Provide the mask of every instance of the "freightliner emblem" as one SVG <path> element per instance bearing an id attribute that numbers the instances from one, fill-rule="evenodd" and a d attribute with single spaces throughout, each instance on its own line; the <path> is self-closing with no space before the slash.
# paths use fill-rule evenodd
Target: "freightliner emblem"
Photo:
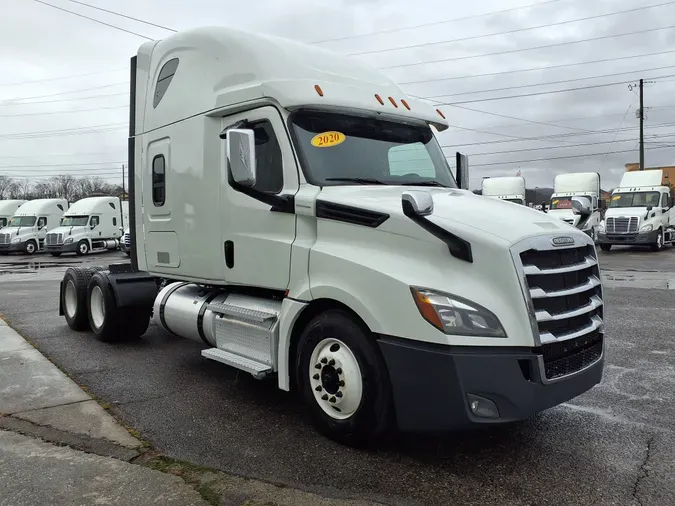
<path id="1" fill-rule="evenodd" d="M 556 247 L 563 246 L 573 245 L 575 243 L 575 239 L 573 237 L 565 236 L 560 236 L 551 239 L 551 244 Z"/>

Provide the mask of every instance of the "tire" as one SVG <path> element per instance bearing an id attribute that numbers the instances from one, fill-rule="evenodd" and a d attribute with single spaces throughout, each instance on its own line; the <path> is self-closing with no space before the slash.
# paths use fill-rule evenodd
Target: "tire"
<path id="1" fill-rule="evenodd" d="M 50 252 L 51 255 L 55 257 L 59 257 L 61 256 L 61 252 Z"/>
<path id="2" fill-rule="evenodd" d="M 34 240 L 28 240 L 24 246 L 24 253 L 28 255 L 32 255 L 33 254 L 38 250 L 38 246 Z"/>
<path id="3" fill-rule="evenodd" d="M 126 255 L 129 257 L 131 256 L 131 252 L 130 251 L 126 251 Z"/>
<path id="4" fill-rule="evenodd" d="M 359 447 L 373 443 L 388 432 L 393 418 L 393 406 L 391 389 L 385 363 L 370 333 L 348 313 L 342 310 L 329 310 L 312 319 L 300 336 L 297 348 L 295 376 L 299 392 L 301 392 L 309 414 L 316 429 L 327 437 L 345 445 Z"/>
<path id="5" fill-rule="evenodd" d="M 120 308 L 120 316 L 123 320 L 122 334 L 125 340 L 138 340 L 148 329 L 150 321 L 150 308 L 130 307 Z"/>
<path id="6" fill-rule="evenodd" d="M 661 251 L 663 248 L 663 230 L 659 227 L 657 234 L 656 240 L 651 246 L 651 250 L 655 252 Z"/>
<path id="7" fill-rule="evenodd" d="M 83 256 L 89 253 L 90 247 L 89 249 L 89 244 L 86 240 L 82 240 L 78 242 L 76 253 L 77 256 Z"/>
<path id="8" fill-rule="evenodd" d="M 88 288 L 93 272 L 86 268 L 78 267 L 67 269 L 62 282 L 61 289 L 61 303 L 66 321 L 69 327 L 74 330 L 79 331 L 90 329 L 88 315 Z"/>
<path id="9" fill-rule="evenodd" d="M 607 252 L 611 250 L 612 245 L 610 244 L 601 244 L 600 246 L 601 250 Z"/>
<path id="10" fill-rule="evenodd" d="M 106 276 L 98 272 L 94 272 L 88 285 L 87 291 L 88 311 L 87 313 L 90 327 L 96 339 L 103 342 L 112 342 L 119 341 L 122 336 L 122 324 L 123 320 L 117 307 L 116 299 L 111 286 Z"/>

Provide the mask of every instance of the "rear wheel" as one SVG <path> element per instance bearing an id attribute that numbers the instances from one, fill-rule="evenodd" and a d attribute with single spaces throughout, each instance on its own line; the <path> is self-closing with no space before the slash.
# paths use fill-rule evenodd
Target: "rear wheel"
<path id="1" fill-rule="evenodd" d="M 118 314 L 117 304 L 115 298 L 111 285 L 106 276 L 96 272 L 92 277 L 89 283 L 87 296 L 89 304 L 88 316 L 90 327 L 97 339 L 104 342 L 111 342 L 120 339 L 121 319 Z"/>
<path id="2" fill-rule="evenodd" d="M 307 325 L 299 339 L 296 361 L 296 380 L 315 427 L 324 435 L 343 444 L 354 446 L 362 446 L 375 441 L 389 430 L 392 419 L 392 409 L 391 388 L 383 359 L 370 333 L 349 314 L 341 310 L 330 310 L 317 316 Z"/>
<path id="3" fill-rule="evenodd" d="M 79 267 L 74 268 L 68 268 L 64 276 L 61 286 L 61 304 L 65 318 L 70 328 L 74 330 L 85 330 L 89 328 L 88 312 L 87 293 L 89 283 L 94 272 L 90 269 Z"/>

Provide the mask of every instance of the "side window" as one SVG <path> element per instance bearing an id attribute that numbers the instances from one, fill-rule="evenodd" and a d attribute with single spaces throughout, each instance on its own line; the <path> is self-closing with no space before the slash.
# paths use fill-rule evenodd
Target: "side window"
<path id="1" fill-rule="evenodd" d="M 116 217 L 113 217 L 112 222 L 113 220 L 113 226 L 117 226 L 117 221 Z"/>
<path id="2" fill-rule="evenodd" d="M 179 62 L 179 58 L 175 58 L 165 63 L 160 71 L 155 88 L 153 103 L 153 109 L 158 106 L 166 92 L 176 72 Z"/>
<path id="3" fill-rule="evenodd" d="M 283 185 L 283 165 L 281 149 L 271 124 L 268 120 L 252 125 L 255 135 L 255 150 L 257 170 L 255 189 L 269 193 L 275 194 L 281 192 Z"/>
<path id="4" fill-rule="evenodd" d="M 92 216 L 90 220 L 90 226 L 94 227 L 99 225 L 99 217 L 97 216 Z"/>
<path id="5" fill-rule="evenodd" d="M 423 144 L 418 142 L 410 144 L 391 147 L 388 152 L 389 171 L 391 176 L 402 176 L 412 174 L 426 178 L 435 178 L 435 173 L 434 164 L 427 150 Z"/>
<path id="6" fill-rule="evenodd" d="M 47 218 L 45 217 L 39 217 L 37 225 L 38 229 L 45 227 L 47 223 Z"/>
<path id="7" fill-rule="evenodd" d="M 668 207 L 668 195 L 665 193 L 664 192 L 661 196 L 661 202 L 660 207 L 664 207 L 662 208 Z"/>
<path id="8" fill-rule="evenodd" d="M 160 207 L 164 205 L 166 199 L 165 176 L 165 159 L 163 155 L 157 155 L 153 158 L 152 167 L 152 193 L 153 203 L 156 207 Z"/>

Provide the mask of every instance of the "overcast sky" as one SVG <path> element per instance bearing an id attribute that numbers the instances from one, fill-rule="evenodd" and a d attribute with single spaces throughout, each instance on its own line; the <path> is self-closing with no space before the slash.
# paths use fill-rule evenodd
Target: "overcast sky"
<path id="1" fill-rule="evenodd" d="M 453 127 L 439 136 L 449 158 L 458 150 L 469 154 L 473 187 L 479 187 L 483 176 L 514 175 L 520 169 L 529 187 L 550 186 L 556 173 L 600 171 L 605 190 L 616 186 L 626 163 L 638 161 L 638 94 L 626 82 L 652 78 L 645 88 L 646 166 L 675 164 L 675 82 L 675 28 L 643 32 L 675 24 L 675 3 L 662 0 L 476 0 L 469 2 L 430 0 L 258 0 L 254 1 L 208 0 L 83 0 L 83 2 L 179 30 L 200 25 L 220 24 L 292 38 L 351 55 L 383 70 L 410 94 L 452 104 L 441 107 Z M 128 103 L 128 62 L 144 39 L 30 0 L 0 0 L 0 174 L 37 179 L 55 174 L 98 175 L 120 181 L 122 163 L 126 163 Z M 69 0 L 43 0 L 52 4 L 152 38 L 162 38 L 171 32 L 79 5 Z M 561 22 L 661 4 L 657 7 L 569 23 Z M 630 32 L 642 33 L 573 44 L 559 44 Z M 521 29 L 553 24 L 558 25 L 529 30 Z M 484 36 L 510 30 L 511 34 Z M 494 97 L 530 96 L 494 100 Z M 613 60 L 583 65 L 571 64 Z"/>

